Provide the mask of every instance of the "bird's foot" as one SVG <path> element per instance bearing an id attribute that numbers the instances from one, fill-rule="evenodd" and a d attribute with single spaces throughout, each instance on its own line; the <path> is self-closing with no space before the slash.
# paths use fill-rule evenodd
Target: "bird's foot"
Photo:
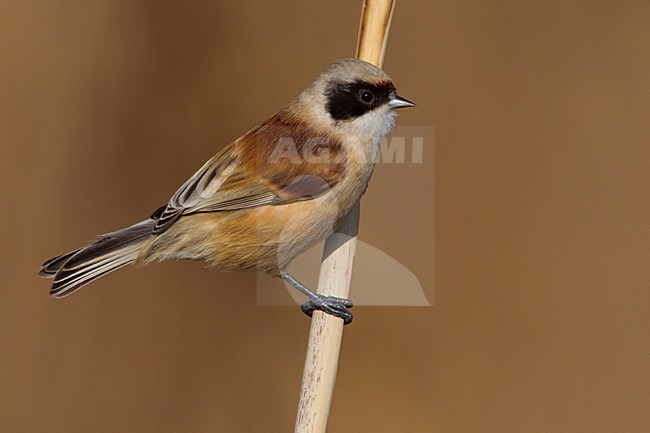
<path id="1" fill-rule="evenodd" d="M 343 319 L 345 325 L 349 324 L 353 318 L 351 313 L 346 309 L 353 307 L 353 302 L 348 299 L 331 296 L 327 296 L 313 292 L 290 274 L 284 270 L 280 270 L 280 277 L 285 281 L 305 295 L 310 299 L 302 305 L 302 311 L 310 317 L 313 315 L 313 311 L 319 310 L 336 317 Z"/>
<path id="2" fill-rule="evenodd" d="M 310 296 L 310 300 L 305 303 L 301 306 L 302 311 L 310 317 L 313 315 L 313 311 L 320 310 L 326 313 L 343 319 L 345 325 L 349 324 L 353 320 L 353 316 L 348 309 L 353 307 L 353 302 L 348 299 L 330 296 L 326 296 L 314 293 L 313 296 Z"/>

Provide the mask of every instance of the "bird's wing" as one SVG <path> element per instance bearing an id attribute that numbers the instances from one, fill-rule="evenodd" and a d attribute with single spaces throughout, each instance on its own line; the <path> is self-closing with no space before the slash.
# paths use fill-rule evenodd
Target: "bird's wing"
<path id="1" fill-rule="evenodd" d="M 340 141 L 318 134 L 305 125 L 281 115 L 276 115 L 224 149 L 206 163 L 176 191 L 166 206 L 161 207 L 152 216 L 157 222 L 153 233 L 161 233 L 181 216 L 202 212 L 212 212 L 243 209 L 269 205 L 280 205 L 314 198 L 328 191 L 344 176 L 344 153 Z"/>

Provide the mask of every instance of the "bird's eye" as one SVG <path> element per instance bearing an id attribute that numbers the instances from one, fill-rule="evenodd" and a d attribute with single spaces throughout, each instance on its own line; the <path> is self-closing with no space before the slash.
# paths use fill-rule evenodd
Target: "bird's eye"
<path id="1" fill-rule="evenodd" d="M 368 103 L 372 102 L 374 98 L 374 97 L 373 93 L 367 90 L 365 90 L 360 93 L 360 98 L 363 102 Z"/>

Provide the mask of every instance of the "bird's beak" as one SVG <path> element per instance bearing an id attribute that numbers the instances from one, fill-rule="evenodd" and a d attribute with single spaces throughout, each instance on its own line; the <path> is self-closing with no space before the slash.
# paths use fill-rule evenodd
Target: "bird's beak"
<path id="1" fill-rule="evenodd" d="M 416 104 L 406 99 L 401 97 L 397 94 L 393 93 L 390 98 L 388 104 L 388 106 L 392 109 L 404 108 L 409 107 L 414 107 L 417 105 Z"/>

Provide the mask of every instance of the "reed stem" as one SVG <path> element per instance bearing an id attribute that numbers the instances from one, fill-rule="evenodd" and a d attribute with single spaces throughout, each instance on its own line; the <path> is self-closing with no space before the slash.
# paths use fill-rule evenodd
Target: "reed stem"
<path id="1" fill-rule="evenodd" d="M 312 318 L 295 428 L 295 433 L 326 433 L 331 408 L 343 331 L 343 320 L 316 310 Z M 328 237 L 325 242 L 317 292 L 322 294 L 344 298 L 348 298 L 359 223 L 359 203 L 345 219 L 337 231 Z M 377 66 L 382 67 L 395 0 L 365 0 L 363 4 L 357 48 L 357 58 L 370 62 Z"/>

